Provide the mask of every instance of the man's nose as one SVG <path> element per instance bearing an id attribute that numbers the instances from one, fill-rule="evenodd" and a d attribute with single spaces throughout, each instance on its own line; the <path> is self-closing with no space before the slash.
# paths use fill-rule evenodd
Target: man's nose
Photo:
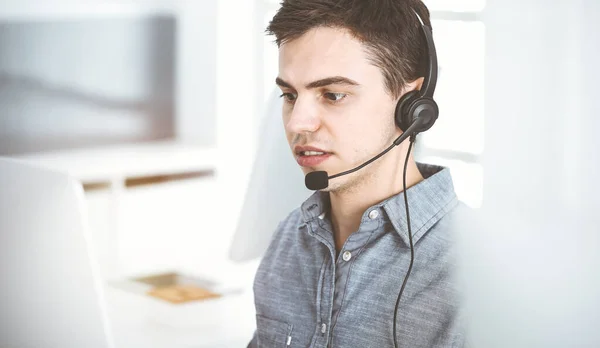
<path id="1" fill-rule="evenodd" d="M 289 114 L 289 118 L 286 125 L 287 131 L 298 134 L 307 133 L 311 133 L 317 131 L 321 125 L 321 121 L 319 115 L 317 107 L 306 101 L 301 101 L 299 97 Z"/>

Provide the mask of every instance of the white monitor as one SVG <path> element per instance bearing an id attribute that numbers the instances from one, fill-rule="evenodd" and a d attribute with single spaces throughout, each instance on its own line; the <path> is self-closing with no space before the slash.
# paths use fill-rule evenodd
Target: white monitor
<path id="1" fill-rule="evenodd" d="M 39 168 L 15 159 L 0 158 L 0 276 L 2 287 L 0 294 L 0 347 L 47 348 L 81 347 L 90 348 L 109 348 L 114 347 L 108 320 L 99 272 L 93 253 L 87 224 L 81 184 L 66 175 Z"/>
<path id="2" fill-rule="evenodd" d="M 313 192 L 307 189 L 304 184 L 304 176 L 301 169 L 295 161 L 287 142 L 281 116 L 282 108 L 282 101 L 274 91 L 267 104 L 267 109 L 261 123 L 259 142 L 255 159 L 236 229 L 229 256 L 231 260 L 238 262 L 248 261 L 262 257 L 279 223 L 290 213 L 301 205 Z"/>

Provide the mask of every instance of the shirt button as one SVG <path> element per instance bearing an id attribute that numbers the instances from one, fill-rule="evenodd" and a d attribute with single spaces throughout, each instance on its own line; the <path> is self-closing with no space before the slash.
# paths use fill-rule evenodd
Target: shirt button
<path id="1" fill-rule="evenodd" d="M 349 261 L 351 259 L 352 255 L 350 251 L 345 251 L 343 254 L 343 260 L 345 261 Z"/>
<path id="2" fill-rule="evenodd" d="M 321 326 L 321 333 L 325 334 L 324 333 L 326 332 L 327 326 L 324 322 Z"/>
<path id="3" fill-rule="evenodd" d="M 379 216 L 379 212 L 377 210 L 373 210 L 368 214 L 370 215 L 368 215 L 370 219 L 375 219 Z"/>

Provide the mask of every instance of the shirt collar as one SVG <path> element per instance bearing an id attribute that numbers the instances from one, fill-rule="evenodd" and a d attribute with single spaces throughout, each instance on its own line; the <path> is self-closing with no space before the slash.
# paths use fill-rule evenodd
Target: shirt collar
<path id="1" fill-rule="evenodd" d="M 412 237 L 413 235 L 413 245 L 435 224 L 448 212 L 458 204 L 458 200 L 454 190 L 453 182 L 449 168 L 428 164 L 417 163 L 418 168 L 425 180 L 422 181 L 406 190 L 409 209 Z M 383 208 L 395 230 L 398 233 L 405 244 L 409 246 L 408 229 L 404 197 L 404 193 L 402 192 L 393 196 L 381 203 L 377 205 Z"/>
<path id="2" fill-rule="evenodd" d="M 305 223 L 308 223 L 316 218 L 323 218 L 329 209 L 330 200 L 329 199 L 329 194 L 326 192 L 316 191 L 301 205 L 301 209 Z"/>
<path id="3" fill-rule="evenodd" d="M 449 168 L 417 162 L 417 167 L 425 179 L 406 190 L 408 200 L 412 235 L 414 244 L 435 224 L 458 203 Z M 390 222 L 405 244 L 409 245 L 408 231 L 404 198 L 405 193 L 401 192 L 389 198 L 368 208 L 362 216 L 361 223 L 373 220 L 373 214 L 369 214 L 374 210 L 379 211 L 377 219 L 384 219 Z M 300 207 L 306 224 L 317 218 L 323 218 L 329 207 L 329 196 L 327 192 L 315 191 Z"/>

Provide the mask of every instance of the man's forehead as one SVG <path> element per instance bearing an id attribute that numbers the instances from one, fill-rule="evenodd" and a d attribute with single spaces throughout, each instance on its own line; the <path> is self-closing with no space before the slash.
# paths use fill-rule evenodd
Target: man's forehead
<path id="1" fill-rule="evenodd" d="M 361 71 L 371 65 L 361 43 L 357 40 L 345 29 L 322 27 L 312 29 L 303 35 L 280 46 L 279 51 L 279 76 L 288 82 L 303 84 L 328 76 L 345 76 L 349 78 L 358 80 Z"/>
<path id="2" fill-rule="evenodd" d="M 314 59 L 318 58 L 323 59 L 331 58 L 336 59 L 343 59 L 352 55 L 361 54 L 363 50 L 362 44 L 355 38 L 351 34 L 348 30 L 340 28 L 318 27 L 310 30 L 299 37 L 282 44 L 279 49 L 280 59 L 292 60 L 296 57 L 310 58 Z"/>

